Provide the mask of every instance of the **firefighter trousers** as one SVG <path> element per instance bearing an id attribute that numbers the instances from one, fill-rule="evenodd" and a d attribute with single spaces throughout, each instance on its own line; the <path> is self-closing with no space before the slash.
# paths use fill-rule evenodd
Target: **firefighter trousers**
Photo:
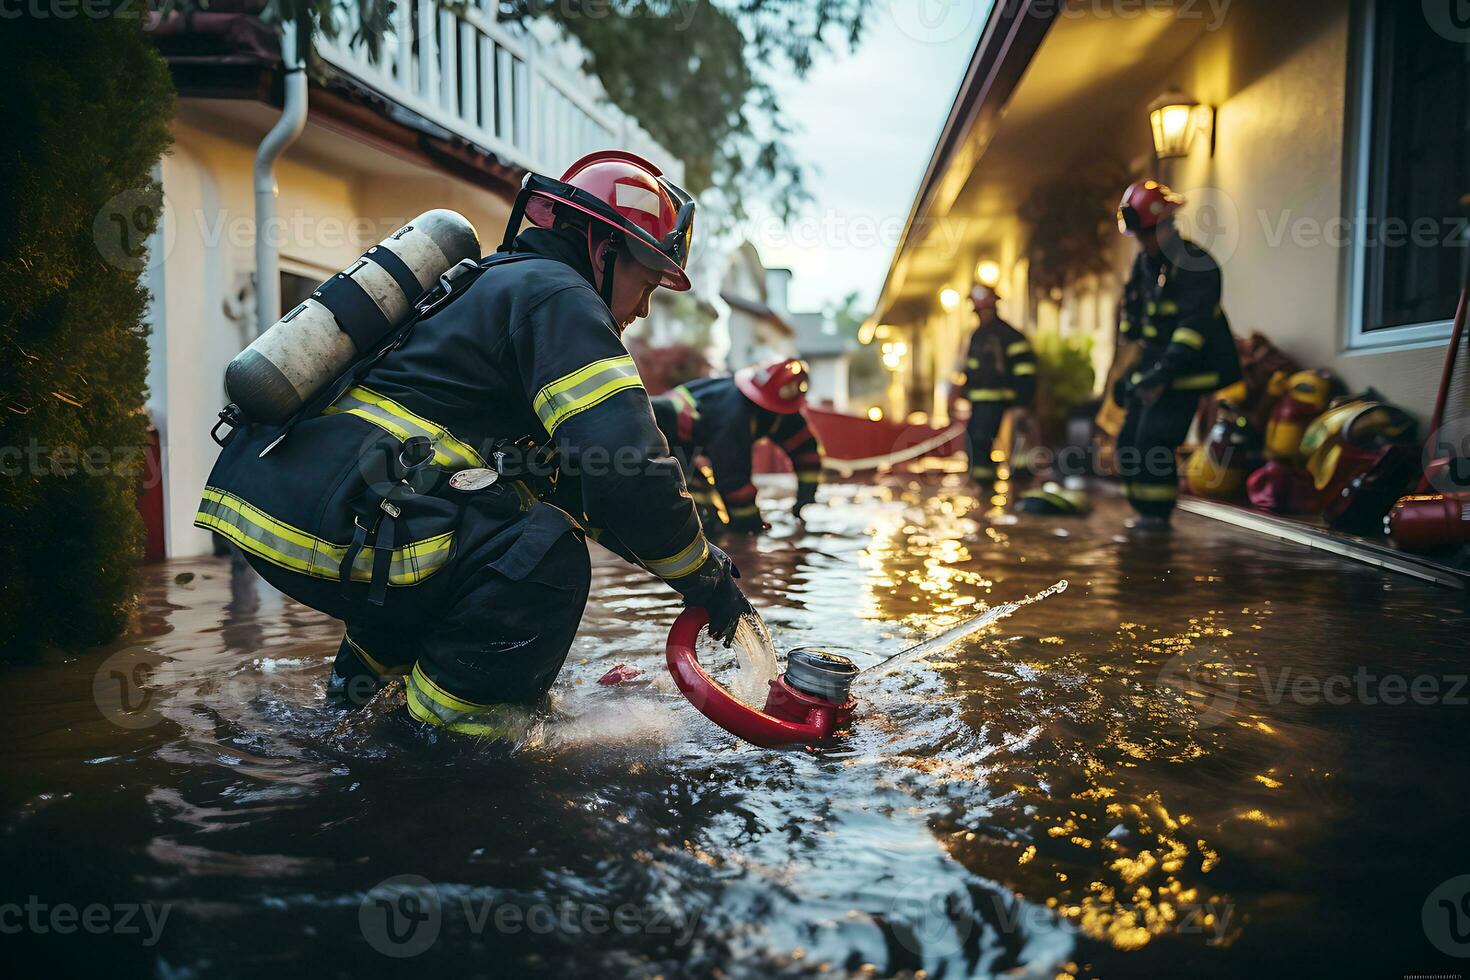
<path id="1" fill-rule="evenodd" d="M 295 600 L 343 621 L 347 629 L 333 670 L 332 687 L 349 700 L 359 704 L 389 678 L 407 675 L 408 712 L 419 722 L 474 734 L 499 734 L 487 720 L 503 705 L 532 706 L 541 703 L 559 672 L 579 626 L 590 587 L 590 561 L 581 529 L 567 513 L 543 501 L 510 518 L 485 495 L 467 494 L 460 500 L 453 554 L 445 568 L 415 585 L 389 588 L 382 606 L 367 601 L 368 582 L 350 582 L 345 593 L 340 583 L 295 572 L 247 555 L 265 580 Z"/>
<path id="2" fill-rule="evenodd" d="M 1001 426 L 1004 415 L 1010 404 L 1008 401 L 972 401 L 971 406 L 971 415 L 968 421 L 966 446 L 971 478 L 977 481 L 987 482 L 994 481 L 997 476 L 996 464 L 992 457 L 995 440 Z"/>
<path id="3" fill-rule="evenodd" d="M 1177 450 L 1187 436 L 1200 400 L 1200 392 L 1167 390 L 1154 401 L 1146 402 L 1135 395 L 1130 399 L 1125 418 L 1116 443 L 1117 468 L 1128 500 L 1136 512 L 1145 516 L 1168 517 L 1175 508 L 1178 494 Z"/>

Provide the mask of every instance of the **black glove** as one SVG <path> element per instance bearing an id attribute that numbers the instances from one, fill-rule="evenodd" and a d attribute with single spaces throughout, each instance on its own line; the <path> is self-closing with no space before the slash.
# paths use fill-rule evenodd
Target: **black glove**
<path id="1" fill-rule="evenodd" d="M 1116 379 L 1112 387 L 1112 397 L 1115 403 L 1121 407 L 1126 406 L 1134 387 L 1126 374 Z"/>
<path id="2" fill-rule="evenodd" d="M 710 636 L 727 647 L 731 645 L 740 619 L 747 614 L 753 613 L 753 609 L 735 581 L 741 574 L 729 557 L 720 549 L 710 543 L 709 548 L 710 556 L 703 568 L 696 573 L 698 580 L 684 594 L 686 606 L 704 608 L 708 612 Z"/>

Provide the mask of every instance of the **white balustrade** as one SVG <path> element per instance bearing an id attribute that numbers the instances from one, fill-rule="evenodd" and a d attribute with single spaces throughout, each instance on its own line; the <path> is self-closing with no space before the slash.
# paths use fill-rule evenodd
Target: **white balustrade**
<path id="1" fill-rule="evenodd" d="M 357 25 L 354 3 L 338 3 L 337 14 L 342 30 L 335 41 L 318 38 L 318 52 L 325 61 L 381 94 L 514 165 L 555 176 L 574 159 L 594 150 L 618 146 L 643 154 L 679 181 L 683 167 L 625 114 L 601 96 L 600 85 L 586 76 L 561 70 L 533 36 L 519 26 L 497 21 L 494 0 L 478 0 L 456 13 L 431 0 L 398 0 L 388 34 L 382 41 L 378 62 L 370 61 L 365 45 L 350 40 Z"/>

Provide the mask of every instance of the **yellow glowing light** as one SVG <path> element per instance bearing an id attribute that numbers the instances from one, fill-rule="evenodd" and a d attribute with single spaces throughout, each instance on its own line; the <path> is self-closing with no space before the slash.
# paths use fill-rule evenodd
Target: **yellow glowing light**
<path id="1" fill-rule="evenodd" d="M 1150 106 L 1149 115 L 1156 155 L 1161 159 L 1187 156 L 1198 133 L 1207 127 L 1208 109 L 1201 107 L 1197 101 L 1182 92 L 1174 91 L 1161 96 Z"/>
<path id="2" fill-rule="evenodd" d="M 941 306 L 947 311 L 952 311 L 959 305 L 960 299 L 960 294 L 954 289 L 950 288 L 946 288 L 941 291 L 939 295 Z"/>
<path id="3" fill-rule="evenodd" d="M 881 421 L 884 416 L 883 410 L 879 407 L 876 406 L 869 409 L 867 413 L 869 420 L 876 422 Z"/>
<path id="4" fill-rule="evenodd" d="M 999 283 L 1001 272 L 999 264 L 992 260 L 981 260 L 976 267 L 975 276 L 977 281 L 987 286 L 994 287 Z"/>

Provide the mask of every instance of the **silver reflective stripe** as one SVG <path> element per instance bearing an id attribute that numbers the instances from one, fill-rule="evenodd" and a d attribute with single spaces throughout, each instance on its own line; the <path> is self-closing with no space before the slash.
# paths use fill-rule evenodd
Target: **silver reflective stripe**
<path id="1" fill-rule="evenodd" d="M 433 443 L 435 464 L 450 470 L 487 467 L 487 463 L 471 446 L 458 440 L 444 428 L 418 416 L 401 405 L 362 386 L 355 386 L 347 391 L 325 410 L 325 414 L 343 413 L 357 416 L 375 424 L 404 441 L 415 436 L 427 437 Z"/>
<path id="2" fill-rule="evenodd" d="M 323 540 L 278 521 L 238 497 L 213 488 L 206 488 L 195 518 L 196 525 L 218 531 L 246 551 L 279 566 L 318 578 L 337 579 L 348 547 Z M 417 584 L 444 566 L 452 551 L 452 531 L 393 549 L 388 578 L 389 585 L 404 586 Z M 371 581 L 374 551 L 365 548 L 354 560 L 351 577 L 354 581 Z"/>
<path id="3" fill-rule="evenodd" d="M 565 420 L 600 403 L 619 391 L 629 388 L 643 386 L 631 356 L 619 356 L 594 362 L 545 386 L 534 399 L 533 408 L 550 435 Z"/>
<path id="4" fill-rule="evenodd" d="M 662 559 L 644 560 L 645 566 L 656 575 L 667 580 L 683 577 L 696 571 L 708 556 L 708 544 L 703 534 L 699 533 L 690 545 L 675 555 Z"/>

